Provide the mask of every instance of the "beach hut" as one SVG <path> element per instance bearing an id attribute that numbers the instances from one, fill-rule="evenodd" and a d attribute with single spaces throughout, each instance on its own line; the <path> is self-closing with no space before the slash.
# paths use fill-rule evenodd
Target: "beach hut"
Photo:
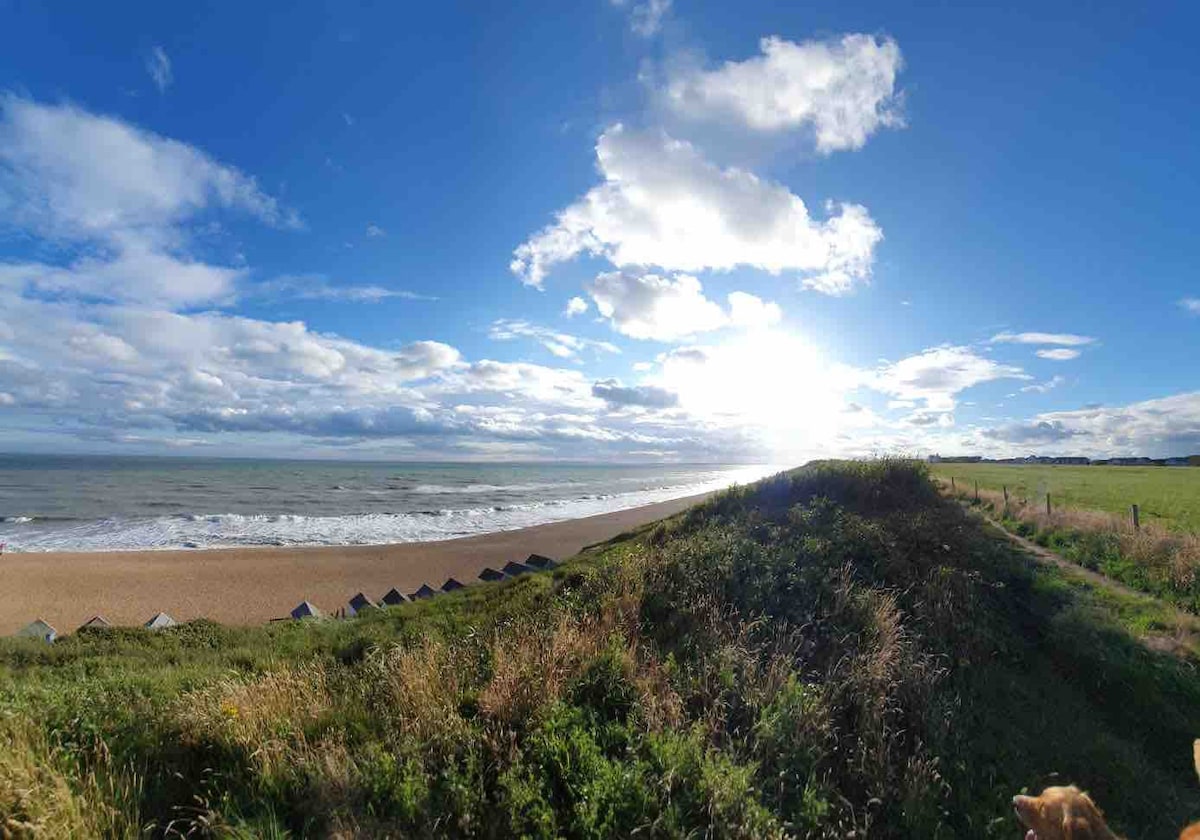
<path id="1" fill-rule="evenodd" d="M 101 615 L 95 615 L 79 627 L 80 630 L 91 629 L 107 629 L 111 627 L 111 624 Z"/>
<path id="2" fill-rule="evenodd" d="M 501 581 L 509 576 L 500 571 L 494 569 L 490 567 L 487 567 L 479 573 L 478 578 L 487 582 Z"/>
<path id="3" fill-rule="evenodd" d="M 526 566 L 542 571 L 546 571 L 551 570 L 557 567 L 558 563 L 551 558 L 536 554 L 531 554 L 525 561 Z"/>
<path id="4" fill-rule="evenodd" d="M 392 588 L 382 597 L 381 602 L 387 606 L 396 606 L 410 601 L 410 599 L 396 588 Z"/>
<path id="5" fill-rule="evenodd" d="M 42 619 L 38 618 L 20 630 L 15 634 L 19 637 L 36 638 L 48 643 L 54 642 L 57 637 L 57 632 L 55 628 L 47 622 Z"/>
<path id="6" fill-rule="evenodd" d="M 438 591 L 433 589 L 427 584 L 422 584 L 422 586 L 414 592 L 410 594 L 409 598 L 414 601 L 421 599 L 425 599 L 433 597 L 438 594 Z"/>
<path id="7" fill-rule="evenodd" d="M 176 621 L 168 615 L 162 612 L 158 612 L 143 625 L 148 629 L 155 630 L 159 630 L 174 626 L 176 625 Z"/>
<path id="8" fill-rule="evenodd" d="M 455 590 L 464 588 L 464 584 L 463 584 L 452 577 L 445 581 L 441 588 L 442 592 L 450 592 Z"/>
<path id="9" fill-rule="evenodd" d="M 505 574 L 512 577 L 524 574 L 530 573 L 534 570 L 527 566 L 510 560 L 502 569 Z"/>
<path id="10" fill-rule="evenodd" d="M 305 599 L 290 612 L 291 618 L 296 620 L 311 619 L 318 619 L 324 617 L 319 609 Z"/>
<path id="11" fill-rule="evenodd" d="M 365 610 L 378 608 L 378 605 L 363 593 L 361 591 L 350 599 L 349 604 L 351 615 L 357 614 Z"/>

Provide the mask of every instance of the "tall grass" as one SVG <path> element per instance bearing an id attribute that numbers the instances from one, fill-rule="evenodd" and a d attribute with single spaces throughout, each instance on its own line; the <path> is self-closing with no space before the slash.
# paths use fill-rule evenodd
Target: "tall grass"
<path id="1" fill-rule="evenodd" d="M 1200 680 L 1073 609 L 1071 595 L 1045 585 L 1036 569 L 942 498 L 919 463 L 882 461 L 862 464 L 818 464 L 721 495 L 689 512 L 589 552 L 554 572 L 445 596 L 349 621 L 234 630 L 203 623 L 151 634 L 85 634 L 53 648 L 0 643 L 0 709 L 7 709 L 0 749 L 0 826 L 30 836 L 405 837 L 768 837 L 995 838 L 1012 836 L 1011 794 L 1061 773 L 1098 792 L 1117 824 L 1165 833 L 1200 803 L 1175 773 L 1200 722 Z M 1109 685 L 1102 693 L 1083 689 L 1080 673 Z"/>
<path id="2" fill-rule="evenodd" d="M 1131 517 L 1102 512 L 1052 506 L 1049 514 L 1041 501 L 1011 497 L 1006 504 L 1002 493 L 980 488 L 978 502 L 1018 534 L 1031 538 L 1074 562 L 1138 589 L 1168 600 L 1193 612 L 1200 612 L 1200 535 L 1169 530 L 1152 522 L 1135 529 Z M 959 499 L 975 501 L 975 493 L 959 493 Z"/>

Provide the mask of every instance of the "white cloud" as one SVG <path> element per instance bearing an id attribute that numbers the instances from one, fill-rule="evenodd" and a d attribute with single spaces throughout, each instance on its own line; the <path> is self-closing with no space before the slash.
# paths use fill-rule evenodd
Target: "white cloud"
<path id="1" fill-rule="evenodd" d="M 816 148 L 823 153 L 863 147 L 869 136 L 881 128 L 903 126 L 900 99 L 895 90 L 896 77 L 903 65 L 900 48 L 893 39 L 850 33 L 836 40 L 795 42 L 773 36 L 760 40 L 761 55 L 739 62 L 727 62 L 716 70 L 687 69 L 675 72 L 663 92 L 668 105 L 679 114 L 696 119 L 728 119 L 757 131 L 769 132 L 809 127 L 814 132 Z"/>
<path id="2" fill-rule="evenodd" d="M 777 303 L 764 301 L 754 295 L 739 291 L 735 291 L 729 294 L 727 299 L 730 307 L 729 319 L 731 324 L 738 327 L 749 329 L 760 329 L 776 325 L 782 320 L 782 310 Z"/>
<path id="3" fill-rule="evenodd" d="M 1056 375 L 1044 382 L 1033 384 L 1019 388 L 1022 393 L 1047 393 L 1065 383 L 1066 379 L 1060 375 Z"/>
<path id="4" fill-rule="evenodd" d="M 762 329 L 778 323 L 783 316 L 779 305 L 743 292 L 734 292 L 728 296 L 729 312 L 705 296 L 700 281 L 692 275 L 680 274 L 670 278 L 652 274 L 640 275 L 625 272 L 601 273 L 585 288 L 593 300 L 600 315 L 608 319 L 613 329 L 632 338 L 671 341 L 730 326 L 746 329 Z"/>
<path id="5" fill-rule="evenodd" d="M 0 269 L 6 281 L 48 291 L 167 306 L 186 306 L 226 298 L 243 270 L 239 267 L 212 265 L 189 256 L 190 224 L 208 210 L 222 208 L 242 210 L 267 223 L 283 227 L 299 226 L 298 218 L 260 190 L 253 179 L 185 144 L 145 132 L 115 119 L 91 114 L 69 105 L 46 106 L 10 95 L 0 96 L 0 210 L 9 225 L 25 233 L 52 241 L 68 255 L 63 265 L 12 262 Z"/>
<path id="6" fill-rule="evenodd" d="M 592 394 L 615 407 L 632 407 L 658 409 L 671 408 L 678 404 L 678 395 L 666 389 L 653 386 L 624 386 L 618 379 L 608 379 L 593 383 Z"/>
<path id="7" fill-rule="evenodd" d="M 608 353 L 620 353 L 620 349 L 608 342 L 591 340 L 560 332 L 520 320 L 501 319 L 493 322 L 488 335 L 493 339 L 505 341 L 521 338 L 533 339 L 556 357 L 566 359 L 578 359 L 581 352 L 588 349 Z"/>
<path id="8" fill-rule="evenodd" d="M 1115 407 L 1100 407 L 1042 413 L 1029 421 L 998 427 L 984 432 L 991 438 L 1014 444 L 1061 444 L 1069 439 L 1072 451 L 1078 451 L 1094 456 L 1138 455 L 1162 457 L 1200 453 L 1200 392 L 1191 392 Z"/>
<path id="9" fill-rule="evenodd" d="M 575 296 L 569 300 L 563 314 L 569 318 L 586 313 L 589 307 L 587 302 L 583 297 Z"/>
<path id="10" fill-rule="evenodd" d="M 992 337 L 991 343 L 1012 343 L 1038 345 L 1081 346 L 1094 343 L 1096 339 L 1092 337 L 1074 334 L 1062 333 L 1028 332 L 1016 333 L 1002 332 Z"/>
<path id="11" fill-rule="evenodd" d="M 725 325 L 728 318 L 721 307 L 704 296 L 700 281 L 691 275 L 678 275 L 674 280 L 656 275 L 636 275 L 623 272 L 602 273 L 585 287 L 593 299 L 600 314 L 609 319 L 613 329 L 632 338 L 671 341 L 693 334 L 717 329 Z"/>
<path id="12" fill-rule="evenodd" d="M 1184 298 L 1178 304 L 1191 314 L 1200 314 L 1200 298 Z"/>
<path id="13" fill-rule="evenodd" d="M 304 300 L 326 300 L 365 303 L 372 303 L 387 299 L 400 299 L 418 301 L 436 301 L 437 297 L 400 289 L 393 289 L 376 285 L 333 284 L 322 275 L 287 275 L 271 280 L 260 282 L 245 290 L 245 296 L 269 298 L 288 298 Z"/>
<path id="14" fill-rule="evenodd" d="M 146 69 L 152 80 L 160 92 L 164 92 L 173 83 L 173 76 L 171 62 L 164 49 L 156 44 L 147 56 L 145 62 Z"/>
<path id="15" fill-rule="evenodd" d="M 661 31 L 663 21 L 670 11 L 672 6 L 672 0 L 644 0 L 630 4 L 629 0 L 612 0 L 612 5 L 621 8 L 630 7 L 629 20 L 631 30 L 636 34 L 645 38 L 653 37 Z"/>
<path id="16" fill-rule="evenodd" d="M 1053 349 L 1040 349 L 1035 352 L 1037 356 L 1044 359 L 1059 361 L 1065 361 L 1074 359 L 1080 356 L 1080 351 L 1075 349 L 1065 348 L 1057 348 Z"/>
<path id="17" fill-rule="evenodd" d="M 210 265 L 152 250 L 137 242 L 105 259 L 85 256 L 63 267 L 38 263 L 0 263 L 0 284 L 24 287 L 37 293 L 79 295 L 111 301 L 137 302 L 171 308 L 222 300 L 233 294 L 235 282 L 245 274 L 243 269 Z"/>
<path id="18" fill-rule="evenodd" d="M 368 224 L 366 228 L 365 233 L 368 238 L 378 238 L 386 236 L 386 231 L 381 227 L 375 224 Z"/>
<path id="19" fill-rule="evenodd" d="M 725 270 L 745 265 L 776 274 L 787 270 L 804 274 L 807 287 L 831 294 L 843 293 L 869 278 L 876 245 L 882 240 L 882 232 L 862 206 L 850 204 L 829 205 L 825 221 L 813 220 L 804 202 L 785 187 L 736 168 L 721 169 L 705 159 L 693 145 L 658 132 L 635 132 L 617 124 L 603 133 L 596 146 L 598 165 L 604 182 L 559 213 L 555 221 L 516 249 L 510 268 L 528 284 L 540 287 L 550 267 L 584 253 L 602 256 L 617 266 L 655 266 L 678 271 Z"/>
<path id="20" fill-rule="evenodd" d="M 960 346 L 944 346 L 930 349 L 877 369 L 866 380 L 865 384 L 874 389 L 902 401 L 914 403 L 921 400 L 927 410 L 941 412 L 954 411 L 957 393 L 982 383 L 1003 378 L 1030 379 L 1019 367 L 1004 365 L 978 355 L 968 348 Z"/>

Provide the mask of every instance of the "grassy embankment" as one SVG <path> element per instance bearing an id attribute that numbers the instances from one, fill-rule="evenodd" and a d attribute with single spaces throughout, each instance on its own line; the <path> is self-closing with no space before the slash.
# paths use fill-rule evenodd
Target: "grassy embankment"
<path id="1" fill-rule="evenodd" d="M 17 836 L 135 836 L 140 828 L 221 836 L 679 836 L 756 837 L 1009 838 L 1017 835 L 1008 800 L 1020 790 L 1071 779 L 1092 790 L 1116 826 L 1143 838 L 1170 837 L 1200 809 L 1189 744 L 1200 731 L 1200 680 L 1189 657 L 1154 653 L 1137 635 L 1171 632 L 1171 614 L 1155 604 L 1099 592 L 1060 572 L 1040 568 L 939 494 L 920 464 L 888 462 L 818 465 L 731 491 L 676 517 L 587 552 L 554 573 L 483 586 L 354 620 L 234 629 L 200 622 L 156 633 L 138 630 L 84 632 L 47 647 L 16 639 L 0 642 L 0 826 Z"/>
<path id="2" fill-rule="evenodd" d="M 948 464 L 934 466 L 933 473 L 946 483 L 954 477 L 959 498 L 974 501 L 976 480 L 980 486 L 979 499 L 985 509 L 1015 533 L 1032 539 L 1067 559 L 1195 613 L 1200 613 L 1200 468 L 1186 467 L 1172 468 L 1033 466 L 978 464 Z M 1131 517 L 1130 504 L 1138 503 L 1141 527 L 1135 531 Z M 1045 495 L 1051 494 L 1051 512 L 1046 514 Z M 1001 488 L 1006 486 L 1010 495 L 1006 506 Z"/>

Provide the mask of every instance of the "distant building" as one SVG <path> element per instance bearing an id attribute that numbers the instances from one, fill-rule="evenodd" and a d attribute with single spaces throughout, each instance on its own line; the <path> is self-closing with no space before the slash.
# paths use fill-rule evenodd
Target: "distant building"
<path id="1" fill-rule="evenodd" d="M 378 605 L 363 593 L 361 592 L 350 598 L 349 605 L 352 614 L 357 614 L 360 612 L 378 607 Z"/>
<path id="2" fill-rule="evenodd" d="M 290 612 L 291 617 L 296 620 L 311 619 L 318 619 L 323 617 L 321 611 L 305 599 Z"/>
<path id="3" fill-rule="evenodd" d="M 79 630 L 90 629 L 106 629 L 111 627 L 111 625 L 102 615 L 96 615 L 80 626 Z"/>
<path id="4" fill-rule="evenodd" d="M 162 612 L 158 612 L 147 621 L 144 625 L 147 629 L 156 630 L 164 629 L 170 627 L 175 626 L 177 622 L 168 615 Z"/>
<path id="5" fill-rule="evenodd" d="M 510 561 L 501 569 L 505 574 L 511 577 L 530 573 L 534 570 L 520 563 Z"/>
<path id="6" fill-rule="evenodd" d="M 532 554 L 525 560 L 525 565 L 532 568 L 544 571 L 550 570 L 556 568 L 558 563 L 551 558 L 536 554 Z"/>
<path id="7" fill-rule="evenodd" d="M 410 594 L 410 600 L 416 601 L 415 600 L 432 598 L 439 593 L 427 584 L 423 584 L 420 588 Z"/>
<path id="8" fill-rule="evenodd" d="M 509 576 L 500 571 L 494 569 L 490 567 L 487 567 L 479 573 L 478 578 L 487 582 L 491 582 L 503 580 Z"/>
<path id="9" fill-rule="evenodd" d="M 395 588 L 392 588 L 382 597 L 381 602 L 387 606 L 395 606 L 409 602 L 410 599 L 405 595 Z"/>
<path id="10" fill-rule="evenodd" d="M 441 588 L 442 592 L 450 592 L 459 589 L 465 588 L 463 584 L 452 577 L 445 581 Z"/>
<path id="11" fill-rule="evenodd" d="M 57 637 L 57 632 L 55 628 L 47 622 L 39 618 L 27 625 L 15 634 L 17 637 L 36 638 L 48 643 L 54 642 Z"/>

